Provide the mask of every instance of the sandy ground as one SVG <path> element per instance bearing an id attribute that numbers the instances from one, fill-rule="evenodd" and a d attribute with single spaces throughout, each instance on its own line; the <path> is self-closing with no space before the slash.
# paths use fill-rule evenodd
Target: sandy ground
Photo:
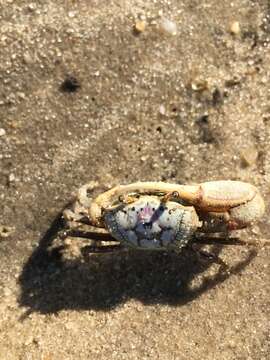
<path id="1" fill-rule="evenodd" d="M 270 347 L 269 260 L 270 248 L 255 249 L 247 246 L 215 246 L 210 249 L 226 261 L 230 271 L 224 273 L 216 263 L 199 258 L 189 249 L 180 255 L 141 253 L 124 251 L 112 254 L 90 255 L 81 247 L 60 246 L 50 251 L 61 226 L 61 212 L 79 186 L 91 180 L 98 181 L 98 192 L 120 183 L 148 180 L 187 183 L 218 179 L 240 179 L 257 185 L 266 200 L 267 210 L 263 220 L 251 229 L 240 233 L 241 238 L 263 239 L 269 237 L 270 154 L 270 1 L 163 0 L 107 0 L 51 1 L 0 0 L 0 225 L 15 228 L 11 234 L 1 233 L 0 242 L 0 360 L 136 359 L 169 359 L 180 360 L 213 359 L 269 360 Z M 164 16 L 177 24 L 177 35 L 160 32 L 160 21 Z M 140 34 L 135 34 L 133 24 L 140 18 L 145 19 L 146 29 Z M 233 22 L 238 22 L 240 27 L 233 35 L 230 30 Z"/>

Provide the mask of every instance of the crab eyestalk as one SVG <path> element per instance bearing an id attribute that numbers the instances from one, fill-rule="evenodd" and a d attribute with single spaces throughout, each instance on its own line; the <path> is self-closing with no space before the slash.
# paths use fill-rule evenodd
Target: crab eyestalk
<path id="1" fill-rule="evenodd" d="M 197 192 L 199 188 L 196 186 L 169 184 L 161 182 L 138 182 L 131 184 L 127 185 L 123 185 L 117 186 L 99 195 L 91 204 L 89 208 L 89 214 L 90 220 L 94 226 L 99 226 L 103 227 L 104 223 L 102 217 L 104 210 L 112 206 L 115 201 L 123 198 L 130 193 L 135 193 L 139 195 L 154 195 L 158 194 L 163 193 L 164 195 L 173 193 L 179 195 L 180 198 L 184 199 L 197 198 L 198 196 Z"/>

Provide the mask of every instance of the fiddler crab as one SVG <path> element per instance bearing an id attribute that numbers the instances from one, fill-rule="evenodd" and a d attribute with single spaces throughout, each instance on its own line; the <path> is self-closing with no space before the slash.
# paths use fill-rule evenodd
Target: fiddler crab
<path id="1" fill-rule="evenodd" d="M 93 228 L 103 228 L 110 241 L 115 241 L 130 248 L 146 250 L 172 250 L 177 251 L 186 246 L 189 241 L 195 238 L 199 234 L 220 233 L 227 234 L 231 231 L 245 228 L 261 218 L 265 210 L 264 202 L 256 187 L 246 182 L 225 180 L 226 181 L 213 181 L 192 185 L 181 185 L 162 182 L 138 182 L 127 185 L 117 186 L 99 195 L 95 199 L 91 199 L 91 193 L 96 184 L 91 182 L 81 187 L 78 192 L 72 207 L 64 210 L 63 215 L 69 229 L 74 231 L 74 236 L 85 237 L 91 239 Z M 75 231 L 81 227 L 82 231 Z"/>

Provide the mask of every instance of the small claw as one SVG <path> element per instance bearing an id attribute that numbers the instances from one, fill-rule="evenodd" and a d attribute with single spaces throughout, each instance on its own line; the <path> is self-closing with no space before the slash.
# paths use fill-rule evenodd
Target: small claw
<path id="1" fill-rule="evenodd" d="M 77 195 L 77 198 L 79 202 L 83 207 L 87 208 L 90 206 L 91 200 L 91 196 L 89 196 L 94 189 L 98 186 L 98 183 L 96 181 L 92 181 L 88 183 L 79 188 Z"/>

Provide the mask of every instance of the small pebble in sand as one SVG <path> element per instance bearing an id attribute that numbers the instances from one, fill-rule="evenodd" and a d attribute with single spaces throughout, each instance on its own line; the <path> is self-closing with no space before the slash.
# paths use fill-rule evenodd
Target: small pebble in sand
<path id="1" fill-rule="evenodd" d="M 16 181 L 14 180 L 16 179 L 14 174 L 12 172 L 9 176 L 8 181 L 9 179 L 9 183 Z"/>
<path id="2" fill-rule="evenodd" d="M 32 3 L 28 4 L 28 10 L 32 12 L 36 10 L 37 9 L 37 5 L 35 3 Z"/>
<path id="3" fill-rule="evenodd" d="M 197 79 L 192 80 L 190 85 L 192 90 L 197 92 L 201 92 L 209 89 L 209 85 L 207 80 L 197 78 Z"/>
<path id="4" fill-rule="evenodd" d="M 12 295 L 12 293 L 11 289 L 7 288 L 9 287 L 4 287 L 3 289 L 3 293 L 5 297 L 9 297 L 8 296 Z"/>
<path id="5" fill-rule="evenodd" d="M 139 159 L 143 162 L 144 162 L 149 158 L 147 156 L 143 156 Z"/>
<path id="6" fill-rule="evenodd" d="M 23 59 L 24 63 L 28 65 L 33 63 L 34 59 L 33 58 L 29 52 L 25 52 L 23 55 Z"/>
<path id="7" fill-rule="evenodd" d="M 240 25 L 238 21 L 235 21 L 230 24 L 230 28 L 229 29 L 231 34 L 235 35 L 239 35 L 241 30 Z"/>
<path id="8" fill-rule="evenodd" d="M 137 34 L 144 32 L 146 27 L 146 22 L 142 20 L 138 20 L 135 22 L 134 29 Z"/>
<path id="9" fill-rule="evenodd" d="M 76 14 L 74 11 L 70 11 L 69 10 L 68 15 L 70 18 L 74 18 Z"/>
<path id="10" fill-rule="evenodd" d="M 5 129 L 1 128 L 0 129 L 0 137 L 3 136 L 7 135 L 6 134 L 6 133 Z"/>
<path id="11" fill-rule="evenodd" d="M 167 34 L 172 35 L 176 35 L 177 33 L 177 27 L 176 23 L 164 17 L 160 19 L 160 27 L 161 31 Z"/>
<path id="12" fill-rule="evenodd" d="M 15 228 L 10 226 L 0 225 L 0 238 L 3 237 L 1 238 L 6 238 L 12 234 L 14 232 Z"/>
<path id="13" fill-rule="evenodd" d="M 165 115 L 166 114 L 166 110 L 164 105 L 162 103 L 159 107 L 159 112 L 161 115 Z"/>
<path id="14" fill-rule="evenodd" d="M 241 158 L 242 162 L 245 167 L 251 166 L 255 164 L 258 156 L 258 152 L 256 148 L 253 146 L 251 146 L 246 148 L 241 151 Z"/>

